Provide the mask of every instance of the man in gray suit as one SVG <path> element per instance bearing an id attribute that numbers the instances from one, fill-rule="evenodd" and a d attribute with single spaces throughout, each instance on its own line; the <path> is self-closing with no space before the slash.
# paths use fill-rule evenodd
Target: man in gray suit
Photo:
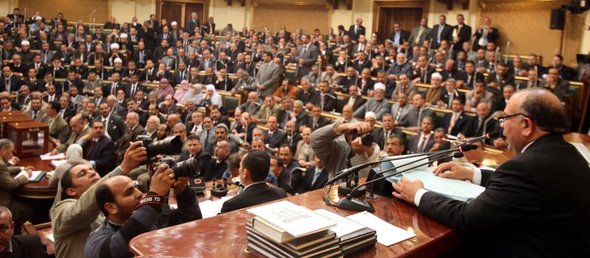
<path id="1" fill-rule="evenodd" d="M 374 90 L 375 94 L 373 98 L 370 99 L 358 109 L 354 112 L 354 117 L 360 118 L 364 117 L 366 112 L 371 111 L 376 114 L 376 120 L 380 120 L 382 115 L 390 111 L 391 107 L 387 99 L 384 98 L 385 85 L 381 83 L 376 83 L 374 86 Z"/>
<path id="2" fill-rule="evenodd" d="M 411 109 L 411 105 L 407 102 L 407 94 L 403 92 L 399 92 L 397 96 L 397 98 L 398 102 L 396 102 L 392 105 L 391 109 L 391 113 L 393 116 L 395 124 L 395 126 L 402 126 L 404 127 L 408 126 L 408 113 L 409 115 Z"/>
<path id="3" fill-rule="evenodd" d="M 420 123 L 424 117 L 428 116 L 433 117 L 434 115 L 433 111 L 429 107 L 425 106 L 425 99 L 422 95 L 418 93 L 413 96 L 413 103 L 412 103 L 414 107 L 409 111 L 407 118 L 408 123 L 407 125 L 408 129 L 413 130 L 418 130 L 421 125 Z"/>
<path id="4" fill-rule="evenodd" d="M 302 45 L 298 46 L 297 50 L 298 56 L 298 63 L 301 67 L 300 68 L 300 73 L 306 75 L 311 71 L 311 67 L 317 62 L 319 54 L 319 50 L 317 46 L 316 46 L 310 42 L 309 36 L 304 34 L 301 38 L 303 43 Z"/>
<path id="5" fill-rule="evenodd" d="M 257 91 L 260 97 L 264 97 L 273 93 L 276 88 L 279 81 L 280 72 L 280 68 L 277 64 L 273 62 L 273 58 L 272 53 L 267 51 L 263 55 L 263 64 L 260 65 L 258 74 L 256 76 L 257 81 L 258 79 Z"/>
<path id="6" fill-rule="evenodd" d="M 49 136 L 54 139 L 60 142 L 66 142 L 67 138 L 70 131 L 70 128 L 68 124 L 59 114 L 61 110 L 61 106 L 57 101 L 49 102 L 45 110 L 47 115 L 43 119 L 49 126 Z"/>
<path id="7" fill-rule="evenodd" d="M 426 18 L 422 18 L 419 25 L 413 28 L 409 38 L 408 40 L 411 45 L 414 46 L 422 46 L 422 44 L 427 38 L 430 33 L 431 29 L 427 25 L 427 20 Z"/>

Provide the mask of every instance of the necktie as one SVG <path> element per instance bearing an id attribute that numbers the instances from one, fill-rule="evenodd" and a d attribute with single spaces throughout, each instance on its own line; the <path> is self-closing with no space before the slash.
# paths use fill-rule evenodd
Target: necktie
<path id="1" fill-rule="evenodd" d="M 141 52 L 140 50 L 139 57 L 139 63 L 145 63 L 144 60 L 144 54 L 145 56 L 143 49 Z"/>
<path id="2" fill-rule="evenodd" d="M 320 176 L 321 172 L 320 170 L 316 169 L 312 182 L 312 186 L 314 185 L 319 176 Z"/>
<path id="3" fill-rule="evenodd" d="M 450 125 L 448 129 L 448 133 L 450 133 L 454 127 L 456 123 L 456 121 L 458 117 L 455 113 L 453 113 L 450 123 Z"/>
<path id="4" fill-rule="evenodd" d="M 482 118 L 478 118 L 478 126 L 476 132 L 479 132 L 481 129 L 483 124 L 483 120 Z"/>
<path id="5" fill-rule="evenodd" d="M 131 97 L 135 95 L 136 87 L 136 85 L 133 85 L 131 91 L 131 93 L 129 97 Z"/>
<path id="6" fill-rule="evenodd" d="M 422 142 L 420 144 L 420 146 L 419 146 L 417 151 L 420 152 L 425 152 L 425 150 L 424 150 L 426 146 L 427 138 L 424 136 L 423 135 Z"/>
<path id="7" fill-rule="evenodd" d="M 33 118 L 32 116 L 33 120 L 36 120 L 38 113 L 38 111 L 33 111 Z"/>
<path id="8" fill-rule="evenodd" d="M 116 96 L 117 86 L 116 82 L 115 84 L 114 82 L 111 87 L 111 95 Z"/>
<path id="9" fill-rule="evenodd" d="M 210 131 L 208 130 L 206 130 L 206 135 L 204 143 L 204 146 L 207 148 L 209 144 L 209 137 Z"/>
<path id="10" fill-rule="evenodd" d="M 88 160 L 90 159 L 90 156 L 94 149 L 97 143 L 97 140 L 93 139 L 91 142 L 89 147 L 87 151 L 83 152 L 85 153 L 85 157 L 84 158 Z"/>

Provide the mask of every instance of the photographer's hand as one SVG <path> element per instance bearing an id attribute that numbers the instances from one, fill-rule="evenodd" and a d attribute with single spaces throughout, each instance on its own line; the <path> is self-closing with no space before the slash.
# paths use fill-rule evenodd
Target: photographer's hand
<path id="1" fill-rule="evenodd" d="M 153 192 L 161 196 L 167 196 L 171 187 L 175 181 L 173 170 L 169 168 L 167 164 L 161 164 L 158 168 L 154 174 L 151 178 L 149 189 L 150 192 Z"/>
<path id="2" fill-rule="evenodd" d="M 341 134 L 352 131 L 356 129 L 359 135 L 365 134 L 370 132 L 371 130 L 371 126 L 366 122 L 356 122 L 354 123 L 343 123 L 338 125 L 333 129 L 337 132 L 335 133 Z"/>
<path id="3" fill-rule="evenodd" d="M 124 175 L 128 174 L 132 169 L 138 168 L 139 164 L 147 159 L 147 152 L 146 148 L 142 146 L 142 142 L 138 141 L 132 143 L 124 154 L 124 158 L 120 166 Z"/>
<path id="4" fill-rule="evenodd" d="M 186 189 L 188 185 L 188 181 L 190 179 L 187 177 L 180 177 L 174 182 L 173 187 L 174 189 L 176 194 L 182 194 Z"/>

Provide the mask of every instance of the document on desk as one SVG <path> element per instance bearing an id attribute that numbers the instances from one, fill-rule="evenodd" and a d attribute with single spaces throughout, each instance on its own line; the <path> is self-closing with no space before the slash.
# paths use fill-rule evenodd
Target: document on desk
<path id="1" fill-rule="evenodd" d="M 225 196 L 220 199 L 216 200 L 206 200 L 202 202 L 199 203 L 199 205 L 202 215 L 203 218 L 206 218 L 213 217 L 219 214 L 222 208 L 224 202 L 232 198 L 234 196 Z"/>
<path id="2" fill-rule="evenodd" d="M 433 174 L 432 169 L 418 169 L 409 172 L 403 173 L 403 177 L 413 180 L 420 179 L 424 184 L 424 188 L 431 191 L 441 194 L 453 199 L 461 201 L 467 201 L 475 198 L 481 194 L 485 189 L 484 187 L 465 181 L 453 179 L 442 178 Z M 399 180 L 402 176 L 393 177 L 391 181 Z"/>
<path id="3" fill-rule="evenodd" d="M 28 181 L 31 182 L 37 182 L 41 181 L 43 177 L 44 177 L 46 172 L 42 171 L 32 171 L 31 175 L 28 177 Z"/>
<path id="4" fill-rule="evenodd" d="M 55 167 L 59 166 L 63 164 L 67 163 L 67 160 L 63 159 L 61 160 L 51 160 L 51 164 Z"/>
<path id="5" fill-rule="evenodd" d="M 65 159 L 65 155 L 64 153 L 60 153 L 55 155 L 52 155 L 49 153 L 40 155 L 41 160 L 50 160 Z"/>
<path id="6" fill-rule="evenodd" d="M 377 241 L 381 244 L 386 246 L 390 246 L 397 243 L 401 242 L 416 236 L 412 231 L 403 229 L 393 225 L 368 212 L 364 211 L 347 217 L 349 219 L 362 225 L 372 229 L 377 232 Z"/>

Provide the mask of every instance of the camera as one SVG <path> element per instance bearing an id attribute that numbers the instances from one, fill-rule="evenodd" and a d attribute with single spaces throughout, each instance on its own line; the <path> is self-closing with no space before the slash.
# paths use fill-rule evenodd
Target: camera
<path id="1" fill-rule="evenodd" d="M 175 162 L 175 160 L 169 158 L 167 159 L 162 159 L 159 164 L 167 164 L 173 171 L 175 178 L 184 177 L 192 177 L 192 178 L 200 176 L 199 163 L 198 159 L 190 158 L 181 162 Z"/>
<path id="2" fill-rule="evenodd" d="M 147 135 L 141 135 L 137 136 L 137 141 L 142 141 L 142 145 L 147 148 L 147 160 L 141 165 L 156 161 L 156 155 L 176 155 L 182 152 L 183 143 L 178 135 L 176 136 L 171 136 L 159 141 L 152 143 L 150 137 Z"/>
<path id="3" fill-rule="evenodd" d="M 351 141 L 355 139 L 360 136 L 361 137 L 361 141 L 363 146 L 370 146 L 374 141 L 374 139 L 372 135 L 370 134 L 359 135 L 358 131 L 355 129 L 347 133 L 347 137 L 346 138 L 351 140 Z"/>

